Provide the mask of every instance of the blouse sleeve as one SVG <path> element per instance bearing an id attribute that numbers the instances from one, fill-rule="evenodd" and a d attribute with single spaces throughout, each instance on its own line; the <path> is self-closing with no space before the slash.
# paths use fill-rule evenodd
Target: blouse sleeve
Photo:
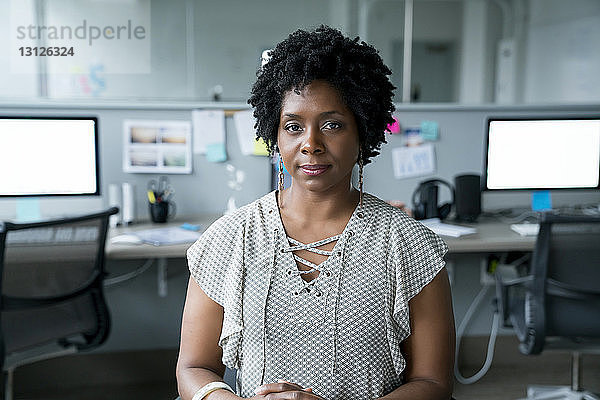
<path id="1" fill-rule="evenodd" d="M 410 335 L 409 301 L 431 282 L 438 273 L 445 265 L 444 257 L 448 249 L 442 239 L 429 229 L 418 222 L 407 218 L 403 223 L 393 244 L 393 262 L 396 280 L 393 313 L 393 317 L 401 330 L 401 341 Z"/>
<path id="2" fill-rule="evenodd" d="M 223 364 L 231 368 L 238 368 L 239 359 L 238 352 L 241 341 L 243 325 L 242 314 L 242 303 L 244 252 L 244 226 L 243 219 L 238 215 L 227 215 L 214 222 L 187 251 L 188 265 L 191 275 L 206 295 L 223 307 L 224 311 L 223 324 L 219 341 L 219 346 L 223 347 Z"/>

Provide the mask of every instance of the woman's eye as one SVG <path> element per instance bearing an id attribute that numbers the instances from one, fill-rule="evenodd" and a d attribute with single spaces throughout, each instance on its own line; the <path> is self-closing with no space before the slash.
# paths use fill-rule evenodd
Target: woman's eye
<path id="1" fill-rule="evenodd" d="M 323 129 L 328 130 L 333 130 L 341 128 L 342 125 L 340 123 L 331 121 L 324 124 Z"/>
<path id="2" fill-rule="evenodd" d="M 300 125 L 296 124 L 289 124 L 285 126 L 285 130 L 286 130 L 290 132 L 300 132 L 301 130 L 301 129 Z"/>

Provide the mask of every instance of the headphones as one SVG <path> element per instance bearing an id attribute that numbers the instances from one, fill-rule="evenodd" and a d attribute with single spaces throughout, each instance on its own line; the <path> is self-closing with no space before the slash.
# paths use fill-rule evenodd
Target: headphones
<path id="1" fill-rule="evenodd" d="M 419 183 L 419 185 L 412 195 L 413 212 L 414 218 L 418 220 L 438 217 L 442 219 L 446 218 L 449 214 L 454 203 L 455 195 L 454 189 L 452 185 L 446 181 L 439 179 L 431 179 Z M 451 195 L 451 201 L 442 204 L 438 206 L 438 185 L 446 186 L 449 190 Z"/>

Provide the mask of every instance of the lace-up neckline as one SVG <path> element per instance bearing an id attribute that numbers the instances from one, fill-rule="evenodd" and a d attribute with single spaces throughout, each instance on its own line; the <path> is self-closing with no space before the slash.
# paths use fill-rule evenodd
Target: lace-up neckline
<path id="1" fill-rule="evenodd" d="M 312 243 L 305 244 L 286 235 L 288 242 L 292 244 L 292 246 L 281 249 L 282 253 L 288 252 L 292 252 L 295 260 L 309 267 L 309 270 L 297 270 L 297 274 L 301 276 L 309 274 L 317 271 L 321 272 L 320 266 L 330 258 L 328 258 L 318 265 L 295 254 L 294 251 L 305 250 L 317 254 L 329 256 L 333 256 L 333 250 L 330 251 L 317 248 L 324 245 L 338 240 L 342 234 L 338 234 Z"/>
<path id="2" fill-rule="evenodd" d="M 342 250 L 337 248 L 344 246 L 345 236 L 352 237 L 354 233 L 351 228 L 352 222 L 356 215 L 360 221 L 364 218 L 363 206 L 360 203 L 355 206 L 354 210 L 341 233 L 310 243 L 303 243 L 287 235 L 286 231 L 284 227 L 278 201 L 279 197 L 279 191 L 274 191 L 275 210 L 277 213 L 280 225 L 283 231 L 283 237 L 285 237 L 285 245 L 281 246 L 279 251 L 282 253 L 292 253 L 293 260 L 311 268 L 308 270 L 302 270 L 297 266 L 292 270 L 288 270 L 288 275 L 301 277 L 305 287 L 309 285 L 313 285 L 323 271 L 323 266 L 330 263 L 330 259 L 336 252 L 338 256 L 342 256 Z M 320 263 L 316 264 L 294 253 L 294 251 L 305 250 L 313 253 L 327 256 L 327 258 Z M 333 242 L 336 242 L 332 250 L 326 250 L 317 248 Z M 303 279 L 303 277 L 315 272 L 319 273 L 316 277 L 310 280 Z M 331 275 L 329 271 L 325 271 L 327 275 Z"/>

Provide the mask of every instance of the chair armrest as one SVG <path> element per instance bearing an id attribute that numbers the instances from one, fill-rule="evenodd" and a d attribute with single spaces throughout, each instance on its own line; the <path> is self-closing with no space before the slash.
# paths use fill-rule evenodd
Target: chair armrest
<path id="1" fill-rule="evenodd" d="M 600 291 L 591 289 L 586 289 L 582 288 L 552 279 L 548 279 L 547 284 L 548 282 L 547 288 L 548 294 L 555 296 L 566 298 L 574 299 L 582 301 L 597 302 L 600 300 Z"/>
<path id="2" fill-rule="evenodd" d="M 534 277 L 532 276 L 534 275 L 527 275 L 529 276 L 524 276 L 522 277 L 504 280 L 502 280 L 502 285 L 508 288 L 509 287 L 517 285 L 521 285 L 526 287 L 530 286 L 525 283 L 527 283 L 532 282 Z"/>
<path id="3" fill-rule="evenodd" d="M 495 275 L 497 306 L 504 327 L 513 327 L 513 325 L 510 321 L 510 316 L 508 304 L 509 304 L 509 289 L 515 286 L 522 286 L 529 287 L 528 283 L 533 281 L 533 276 L 530 275 L 519 277 L 514 267 L 510 265 L 499 265 L 496 270 Z"/>

